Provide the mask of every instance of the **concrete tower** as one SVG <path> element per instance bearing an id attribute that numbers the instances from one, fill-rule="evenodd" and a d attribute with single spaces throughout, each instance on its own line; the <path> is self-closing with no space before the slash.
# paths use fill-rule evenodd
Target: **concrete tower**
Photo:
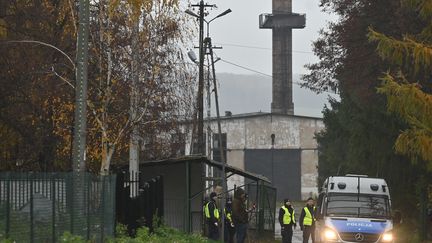
<path id="1" fill-rule="evenodd" d="M 292 0 L 272 0 L 272 14 L 261 14 L 259 17 L 259 27 L 263 29 L 272 29 L 272 74 L 273 78 L 272 83 L 272 97 L 271 112 L 281 114 L 294 114 L 294 107 L 292 95 L 292 28 L 304 28 L 306 20 L 305 14 L 292 13 Z"/>

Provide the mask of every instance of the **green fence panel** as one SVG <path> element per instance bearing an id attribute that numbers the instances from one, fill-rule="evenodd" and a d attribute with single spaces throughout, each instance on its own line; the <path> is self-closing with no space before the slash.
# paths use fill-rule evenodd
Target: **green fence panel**
<path id="1" fill-rule="evenodd" d="M 72 173 L 33 173 L 3 172 L 0 175 L 0 241 L 7 238 L 11 239 L 17 242 L 56 242 L 67 231 L 94 242 L 103 242 L 105 238 L 114 236 L 115 220 L 115 189 L 116 175 L 98 176 L 87 173 L 76 174 Z"/>

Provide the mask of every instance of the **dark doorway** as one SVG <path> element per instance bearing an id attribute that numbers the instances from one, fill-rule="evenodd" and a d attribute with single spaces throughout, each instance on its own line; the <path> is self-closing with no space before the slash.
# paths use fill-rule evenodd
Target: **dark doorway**
<path id="1" fill-rule="evenodd" d="M 292 200 L 301 200 L 301 150 L 297 149 L 246 149 L 244 154 L 245 170 L 255 173 L 263 175 L 270 179 L 277 190 L 277 200 L 281 201 L 285 198 L 289 198 Z"/>

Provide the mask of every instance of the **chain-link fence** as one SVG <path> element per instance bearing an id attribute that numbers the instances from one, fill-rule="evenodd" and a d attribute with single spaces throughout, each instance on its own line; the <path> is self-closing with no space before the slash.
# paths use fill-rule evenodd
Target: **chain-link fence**
<path id="1" fill-rule="evenodd" d="M 102 242 L 107 237 L 113 236 L 115 224 L 115 175 L 103 176 L 98 176 L 87 173 L 23 173 L 7 172 L 0 174 L 0 240 L 8 238 L 18 242 L 56 242 L 67 230 L 71 233 L 96 242 Z"/>

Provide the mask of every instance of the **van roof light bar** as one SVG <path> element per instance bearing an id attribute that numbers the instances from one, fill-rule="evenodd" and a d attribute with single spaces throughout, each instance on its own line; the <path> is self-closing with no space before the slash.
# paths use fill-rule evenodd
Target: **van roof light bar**
<path id="1" fill-rule="evenodd" d="M 347 174 L 344 176 L 351 177 L 366 177 L 367 179 L 368 175 L 363 175 L 351 174 Z"/>

